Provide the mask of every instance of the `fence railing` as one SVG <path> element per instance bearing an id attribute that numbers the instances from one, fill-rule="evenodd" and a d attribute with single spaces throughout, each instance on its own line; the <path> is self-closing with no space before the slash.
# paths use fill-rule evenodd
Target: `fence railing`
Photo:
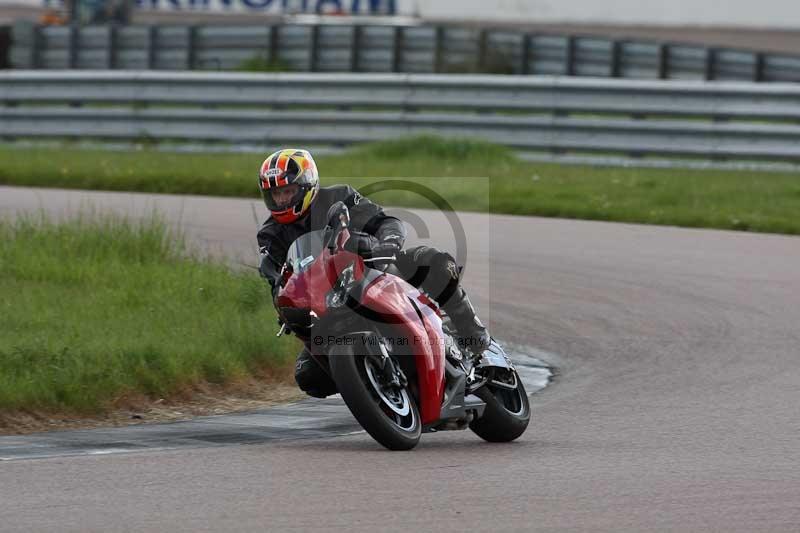
<path id="1" fill-rule="evenodd" d="M 785 55 L 683 44 L 611 39 L 599 37 L 528 34 L 510 30 L 470 28 L 453 26 L 291 25 L 257 26 L 135 26 L 41 27 L 19 22 L 13 29 L 12 65 L 24 69 L 143 69 L 166 70 L 231 70 L 243 68 L 246 63 L 258 58 L 266 68 L 318 72 L 492 73 L 582 76 L 624 78 L 765 81 L 800 82 L 800 56 Z"/>
<path id="2" fill-rule="evenodd" d="M 89 138 L 110 140 L 191 141 L 241 143 L 270 147 L 291 143 L 339 146 L 411 135 L 428 134 L 484 139 L 526 151 L 617 154 L 639 156 L 676 155 L 725 160 L 800 160 L 800 86 L 786 84 L 719 83 L 480 75 L 327 74 L 268 74 L 93 71 L 7 71 L 0 74 L 0 137 L 4 139 L 33 138 Z"/>

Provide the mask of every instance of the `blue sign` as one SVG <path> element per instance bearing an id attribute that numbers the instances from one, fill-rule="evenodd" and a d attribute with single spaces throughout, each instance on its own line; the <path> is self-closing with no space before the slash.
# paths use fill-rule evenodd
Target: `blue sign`
<path id="1" fill-rule="evenodd" d="M 135 5 L 140 8 L 151 9 L 164 8 L 178 10 L 208 10 L 216 8 L 228 9 L 237 8 L 243 8 L 250 11 L 257 11 L 271 9 L 294 13 L 318 13 L 333 12 L 353 14 L 370 15 L 380 14 L 385 15 L 394 15 L 396 11 L 395 0 L 267 0 L 136 0 Z"/>
<path id="2" fill-rule="evenodd" d="M 357 15 L 396 15 L 396 0 L 135 0 L 134 4 L 136 8 L 148 9 L 183 10 L 200 10 L 204 11 L 227 10 L 263 11 L 269 9 L 280 12 L 293 13 L 305 13 L 309 14 L 334 12 Z M 44 7 L 63 7 L 66 0 L 42 0 Z M 93 0 L 99 4 L 103 4 L 106 0 Z"/>

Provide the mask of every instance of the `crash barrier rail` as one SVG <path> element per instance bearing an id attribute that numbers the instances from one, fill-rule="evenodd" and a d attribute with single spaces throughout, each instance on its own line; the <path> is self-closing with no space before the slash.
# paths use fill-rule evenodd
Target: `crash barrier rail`
<path id="1" fill-rule="evenodd" d="M 600 37 L 529 34 L 507 29 L 487 29 L 452 26 L 328 25 L 285 24 L 272 26 L 131 26 L 45 27 L 19 22 L 13 28 L 12 65 L 24 69 L 143 69 L 166 70 L 241 70 L 249 60 L 251 69 L 333 72 L 479 73 L 558 75 L 623 78 L 725 80 L 800 82 L 800 56 L 785 55 L 683 44 L 609 39 Z"/>
<path id="2" fill-rule="evenodd" d="M 107 140 L 208 141 L 269 147 L 290 144 L 341 146 L 356 143 L 423 134 L 483 139 L 525 151 L 616 154 L 640 156 L 691 156 L 706 159 L 733 159 L 800 160 L 800 86 L 793 84 L 624 80 L 584 78 L 476 75 L 221 73 L 130 71 L 10 71 L 0 72 L 0 138 L 96 138 Z"/>

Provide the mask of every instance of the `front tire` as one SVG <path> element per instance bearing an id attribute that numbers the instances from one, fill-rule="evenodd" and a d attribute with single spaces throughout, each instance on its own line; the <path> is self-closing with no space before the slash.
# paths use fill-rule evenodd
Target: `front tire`
<path id="1" fill-rule="evenodd" d="M 489 442 L 511 442 L 523 434 L 529 424 L 531 412 L 528 397 L 521 380 L 514 371 L 517 387 L 513 390 L 496 386 L 489 383 L 478 390 L 474 393 L 486 403 L 486 407 L 482 416 L 470 423 L 470 429 L 480 437 Z"/>
<path id="2" fill-rule="evenodd" d="M 420 438 L 422 426 L 418 408 L 406 387 L 400 390 L 384 388 L 373 369 L 373 356 L 353 354 L 345 347 L 335 347 L 329 355 L 331 372 L 341 395 L 351 412 L 360 424 L 378 443 L 391 450 L 410 450 L 418 444 Z"/>

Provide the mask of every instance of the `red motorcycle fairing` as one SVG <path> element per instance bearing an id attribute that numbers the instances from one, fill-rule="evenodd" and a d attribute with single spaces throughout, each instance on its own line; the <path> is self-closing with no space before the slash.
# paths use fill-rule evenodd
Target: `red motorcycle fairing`
<path id="1" fill-rule="evenodd" d="M 359 300 L 359 309 L 386 324 L 390 324 L 399 337 L 406 338 L 413 353 L 418 376 L 420 418 L 423 424 L 429 424 L 440 420 L 445 384 L 445 345 L 441 318 L 435 304 L 425 295 L 399 277 L 386 273 L 380 273 L 364 287 Z M 350 265 L 354 264 L 354 279 L 358 282 L 364 278 L 366 269 L 363 259 L 356 254 L 342 250 L 333 255 L 326 248 L 305 271 L 292 274 L 278 294 L 277 302 L 279 307 L 303 308 L 311 310 L 320 318 L 327 313 L 326 296 L 333 287 L 342 271 Z"/>
<path id="2" fill-rule="evenodd" d="M 346 251 L 341 251 L 332 255 L 326 248 L 320 256 L 315 259 L 308 269 L 303 272 L 293 274 L 279 292 L 277 302 L 280 307 L 305 308 L 313 311 L 318 317 L 322 317 L 327 311 L 326 296 L 336 282 L 342 270 L 352 264 L 354 265 L 354 279 L 359 282 L 364 276 L 365 266 L 362 258 L 356 254 Z"/>
<path id="3" fill-rule="evenodd" d="M 418 376 L 420 416 L 423 424 L 430 424 L 440 419 L 444 390 L 445 345 L 442 330 L 442 321 L 435 307 L 425 295 L 403 280 L 391 274 L 384 273 L 378 277 L 363 291 L 360 304 L 365 307 L 383 316 L 397 318 L 392 321 L 395 330 L 401 336 L 407 338 L 413 353 Z"/>

